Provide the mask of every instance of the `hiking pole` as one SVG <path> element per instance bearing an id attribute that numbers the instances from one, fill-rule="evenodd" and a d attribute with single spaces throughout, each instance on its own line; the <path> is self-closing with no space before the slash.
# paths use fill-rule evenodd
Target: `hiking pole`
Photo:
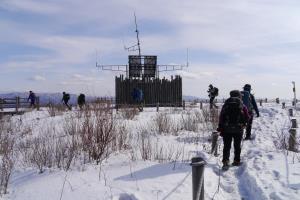
<path id="1" fill-rule="evenodd" d="M 192 172 L 193 198 L 193 200 L 204 200 L 204 168 L 206 163 L 203 158 L 199 157 L 193 157 L 191 160 Z"/>

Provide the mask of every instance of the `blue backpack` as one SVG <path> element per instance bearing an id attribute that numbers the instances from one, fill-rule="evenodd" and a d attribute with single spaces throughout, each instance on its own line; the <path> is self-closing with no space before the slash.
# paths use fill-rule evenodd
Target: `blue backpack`
<path id="1" fill-rule="evenodd" d="M 251 96 L 249 91 L 241 91 L 243 104 L 246 106 L 249 112 L 253 109 L 253 106 L 251 100 Z"/>

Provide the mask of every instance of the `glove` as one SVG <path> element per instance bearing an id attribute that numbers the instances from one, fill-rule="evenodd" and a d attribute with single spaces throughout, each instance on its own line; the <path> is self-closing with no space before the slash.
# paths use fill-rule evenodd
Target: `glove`
<path id="1" fill-rule="evenodd" d="M 223 137 L 223 129 L 219 127 L 218 126 L 217 130 L 220 134 L 221 137 Z"/>

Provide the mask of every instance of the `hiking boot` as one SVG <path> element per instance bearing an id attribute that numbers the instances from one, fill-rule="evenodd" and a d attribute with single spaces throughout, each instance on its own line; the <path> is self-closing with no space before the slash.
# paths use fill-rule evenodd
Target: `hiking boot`
<path id="1" fill-rule="evenodd" d="M 223 166 L 229 166 L 229 161 L 223 161 Z"/>
<path id="2" fill-rule="evenodd" d="M 249 136 L 247 136 L 243 139 L 246 140 L 251 140 L 251 137 Z"/>
<path id="3" fill-rule="evenodd" d="M 223 169 L 223 171 L 227 171 L 229 169 L 230 165 L 229 166 L 229 161 L 223 161 L 222 171 Z"/>
<path id="4" fill-rule="evenodd" d="M 241 162 L 239 161 L 235 161 L 231 164 L 234 166 L 240 166 L 241 164 Z"/>

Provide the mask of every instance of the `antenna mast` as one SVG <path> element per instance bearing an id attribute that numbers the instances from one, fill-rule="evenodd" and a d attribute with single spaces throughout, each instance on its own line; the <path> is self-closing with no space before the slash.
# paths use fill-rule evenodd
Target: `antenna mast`
<path id="1" fill-rule="evenodd" d="M 139 33 L 137 25 L 136 16 L 134 12 L 135 21 L 136 31 L 137 41 L 137 43 L 139 54 L 140 57 L 141 55 L 140 42 L 139 37 Z"/>

